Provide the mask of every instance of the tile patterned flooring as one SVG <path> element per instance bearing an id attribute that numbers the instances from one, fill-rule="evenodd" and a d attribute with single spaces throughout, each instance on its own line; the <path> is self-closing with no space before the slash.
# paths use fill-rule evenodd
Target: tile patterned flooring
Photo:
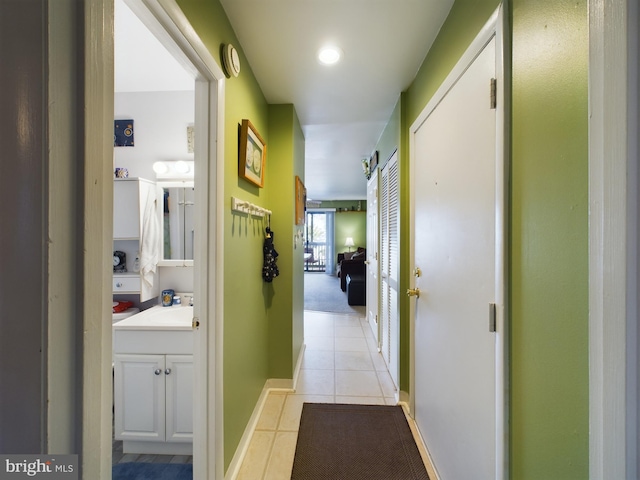
<path id="1" fill-rule="evenodd" d="M 305 351 L 295 393 L 270 392 L 236 480 L 290 480 L 303 402 L 332 403 L 380 404 L 395 405 L 395 387 L 379 352 L 370 327 L 364 318 L 350 315 L 305 311 Z M 426 455 L 420 441 L 416 441 L 427 464 Z"/>
<path id="2" fill-rule="evenodd" d="M 305 311 L 305 350 L 295 393 L 272 391 L 267 398 L 243 462 L 237 475 L 236 480 L 290 480 L 303 402 L 396 405 L 395 388 L 382 357 L 377 350 L 377 345 L 370 327 L 364 317 L 333 313 Z M 130 461 L 143 462 L 192 463 L 192 456 L 134 455 L 122 454 L 122 442 L 113 442 L 113 464 Z M 409 422 L 431 478 L 436 478 L 431 467 L 425 449 L 416 433 L 413 423 Z"/>

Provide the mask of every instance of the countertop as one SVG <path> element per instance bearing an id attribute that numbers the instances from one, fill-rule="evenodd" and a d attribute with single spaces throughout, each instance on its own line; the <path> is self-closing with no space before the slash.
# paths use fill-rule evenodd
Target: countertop
<path id="1" fill-rule="evenodd" d="M 130 317 L 113 324 L 112 328 L 115 330 L 192 330 L 193 307 L 189 306 L 169 307 L 155 306 Z"/>

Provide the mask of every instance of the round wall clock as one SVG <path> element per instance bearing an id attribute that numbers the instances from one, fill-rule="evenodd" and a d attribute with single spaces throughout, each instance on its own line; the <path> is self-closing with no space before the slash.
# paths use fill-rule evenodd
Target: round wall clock
<path id="1" fill-rule="evenodd" d="M 232 44 L 226 44 L 223 48 L 223 53 L 222 57 L 224 70 L 230 76 L 237 77 L 240 71 L 240 60 L 238 52 Z"/>

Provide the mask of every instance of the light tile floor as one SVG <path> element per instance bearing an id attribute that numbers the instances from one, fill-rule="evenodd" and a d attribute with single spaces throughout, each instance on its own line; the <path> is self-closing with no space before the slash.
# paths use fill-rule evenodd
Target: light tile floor
<path id="1" fill-rule="evenodd" d="M 268 396 L 237 478 L 239 480 L 289 480 L 291 475 L 299 424 L 303 402 L 328 403 L 381 404 L 396 405 L 395 388 L 382 357 L 378 352 L 372 331 L 365 319 L 356 316 L 306 311 L 304 320 L 306 348 L 303 359 L 295 393 L 271 392 Z M 424 448 L 418 439 L 418 445 L 427 464 Z M 431 478 L 435 478 L 429 465 L 427 465 Z"/>

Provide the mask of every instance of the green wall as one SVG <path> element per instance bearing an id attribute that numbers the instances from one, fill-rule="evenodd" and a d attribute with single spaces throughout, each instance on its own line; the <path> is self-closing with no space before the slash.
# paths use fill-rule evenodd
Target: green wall
<path id="1" fill-rule="evenodd" d="M 587 84 L 588 44 L 587 1 L 539 0 L 535 2 L 517 0 L 513 7 L 513 83 L 511 239 L 511 292 L 512 418 L 513 478 L 588 479 L 588 122 Z"/>
<path id="2" fill-rule="evenodd" d="M 397 149 L 400 157 L 401 151 L 400 145 L 401 139 L 401 98 L 399 97 L 391 116 L 381 135 L 375 148 L 378 152 L 378 156 L 379 160 L 378 165 L 380 170 L 385 165 Z"/>
<path id="3" fill-rule="evenodd" d="M 588 291 L 587 76 L 588 42 L 586 1 L 541 0 L 537 1 L 513 0 L 510 4 L 512 31 L 512 143 L 510 203 L 509 281 L 510 367 L 510 472 L 513 479 L 588 479 Z M 407 146 L 408 130 L 467 47 L 498 5 L 497 0 L 457 0 L 414 81 L 402 99 L 402 145 Z M 403 235 L 408 231 L 408 194 L 405 190 L 402 200 Z M 409 179 L 407 156 L 401 155 L 401 179 Z M 401 268 L 408 268 L 408 249 L 402 248 Z M 401 379 L 405 378 L 409 368 L 403 351 Z M 405 323 L 408 310 L 405 302 L 401 309 Z"/>
<path id="4" fill-rule="evenodd" d="M 293 356 L 297 357 L 302 341 L 302 291 L 290 289 L 295 280 L 302 277 L 302 254 L 294 256 L 292 223 L 293 194 L 288 200 L 280 194 L 293 188 L 293 174 L 304 176 L 303 164 L 304 140 L 293 108 L 283 108 L 269 107 L 223 9 L 218 1 L 178 0 L 178 4 L 217 62 L 221 65 L 220 49 L 222 44 L 232 43 L 238 48 L 243 69 L 238 78 L 229 78 L 225 83 L 224 152 L 224 239 L 223 373 L 224 419 L 224 470 L 228 468 L 267 379 L 273 376 L 291 378 Z M 248 118 L 266 141 L 267 147 L 264 188 L 259 188 L 238 177 L 238 136 L 241 120 Z M 256 217 L 231 213 L 230 207 L 232 195 L 273 211 L 272 226 L 276 233 L 275 242 L 281 274 L 271 285 L 262 281 L 263 249 L 265 221 Z M 287 158 L 277 158 L 283 151 Z"/>
<path id="5" fill-rule="evenodd" d="M 335 218 L 334 240 L 335 250 L 335 254 L 348 251 L 348 248 L 344 246 L 347 237 L 353 237 L 355 246 L 352 251 L 359 247 L 366 247 L 366 199 L 356 199 L 354 200 L 336 200 L 332 201 L 328 200 L 322 201 L 319 208 L 332 208 L 336 209 Z M 363 174 L 363 181 L 366 179 Z"/>
<path id="6" fill-rule="evenodd" d="M 347 237 L 352 237 L 356 246 L 351 248 L 352 252 L 358 247 L 362 247 L 366 248 L 366 210 L 359 211 L 335 212 L 335 253 L 345 252 L 349 250 L 345 245 L 345 241 Z M 362 204 L 366 203 L 363 199 Z"/>
<path id="7" fill-rule="evenodd" d="M 272 185 L 278 186 L 270 191 L 270 204 L 273 211 L 279 213 L 272 215 L 271 226 L 275 233 L 274 244 L 279 254 L 278 263 L 280 274 L 271 284 L 265 284 L 264 289 L 269 302 L 269 378 L 291 379 L 303 341 L 304 279 L 303 247 L 300 235 L 304 226 L 295 226 L 295 211 L 293 199 L 295 198 L 295 175 L 299 176 L 304 182 L 304 140 L 301 128 L 293 105 L 270 105 L 269 110 L 270 138 L 269 151 L 269 161 L 266 180 Z"/>

